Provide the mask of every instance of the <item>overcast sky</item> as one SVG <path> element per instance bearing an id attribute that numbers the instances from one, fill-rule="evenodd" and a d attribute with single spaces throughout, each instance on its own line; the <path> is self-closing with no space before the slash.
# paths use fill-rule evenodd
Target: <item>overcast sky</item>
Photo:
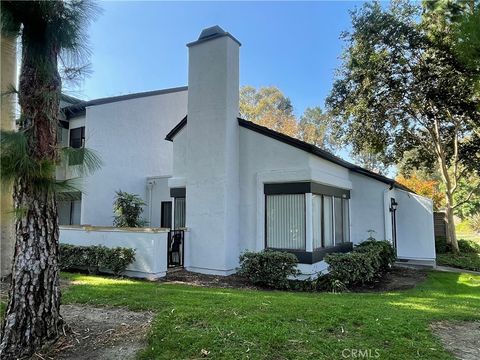
<path id="1" fill-rule="evenodd" d="M 242 44 L 240 56 L 241 85 L 265 86 L 276 85 L 292 100 L 296 114 L 300 115 L 307 106 L 323 105 L 325 98 L 329 93 L 343 44 L 339 37 L 341 32 L 349 28 L 350 18 L 348 10 L 360 5 L 359 3 L 339 1 L 335 2 L 138 2 L 100 2 L 103 12 L 89 30 L 92 54 L 91 63 L 93 72 L 79 88 L 69 90 L 68 94 L 85 99 L 90 99 L 179 86 L 187 85 L 187 66 L 188 56 L 186 43 L 196 40 L 202 29 L 217 24 L 235 36 Z"/>

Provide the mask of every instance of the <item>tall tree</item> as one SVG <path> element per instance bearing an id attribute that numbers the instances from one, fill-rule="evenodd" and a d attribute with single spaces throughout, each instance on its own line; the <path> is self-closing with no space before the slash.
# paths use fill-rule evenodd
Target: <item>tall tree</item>
<path id="1" fill-rule="evenodd" d="M 332 131 L 331 123 L 332 117 L 327 113 L 323 112 L 320 107 L 306 108 L 300 119 L 298 129 L 298 137 L 302 140 L 329 151 L 334 152 L 339 144 L 336 143 L 336 139 Z"/>
<path id="2" fill-rule="evenodd" d="M 456 204 L 454 197 L 460 182 L 469 170 L 478 173 L 478 151 L 470 145 L 477 143 L 476 134 L 480 119 L 478 108 L 479 102 L 474 90 L 474 79 L 470 70 L 458 61 L 453 47 L 449 24 L 436 28 L 436 33 L 432 34 L 430 18 L 422 14 L 422 10 L 418 5 L 405 1 L 395 1 L 386 9 L 376 2 L 364 4 L 360 9 L 352 13 L 352 31 L 344 33 L 342 37 L 347 43 L 342 64 L 327 103 L 328 107 L 336 117 L 336 128 L 343 141 L 352 145 L 357 153 L 366 147 L 377 154 L 382 154 L 386 160 L 393 163 L 401 158 L 406 151 L 417 148 L 427 157 L 433 158 L 440 173 L 445 194 L 447 218 L 450 224 L 448 237 L 454 252 L 458 251 L 453 215 Z"/>
<path id="3" fill-rule="evenodd" d="M 277 88 L 273 86 L 259 88 L 258 90 L 251 86 L 245 86 L 240 89 L 240 116 L 248 120 L 290 136 L 297 136 L 298 132 L 298 125 L 295 117 L 293 113 L 293 107 L 290 100 Z"/>
<path id="4" fill-rule="evenodd" d="M 63 320 L 60 314 L 60 296 L 58 262 L 58 240 L 59 232 L 57 218 L 56 190 L 70 186 L 65 182 L 56 182 L 55 177 L 55 167 L 61 155 L 57 146 L 57 129 L 59 117 L 59 105 L 62 83 L 59 71 L 59 62 L 76 61 L 81 60 L 85 49 L 85 30 L 95 11 L 95 6 L 88 0 L 70 1 L 1 1 L 1 35 L 13 37 L 21 36 L 22 54 L 18 94 L 21 116 L 18 122 L 18 132 L 1 132 L 1 165 L 2 181 L 13 181 L 13 193 L 16 218 L 15 232 L 16 240 L 9 299 L 3 323 L 0 344 L 0 358 L 5 359 L 16 359 L 30 356 L 46 342 L 56 339 L 62 331 Z M 67 73 L 75 72 L 73 67 L 68 65 L 63 67 Z"/>

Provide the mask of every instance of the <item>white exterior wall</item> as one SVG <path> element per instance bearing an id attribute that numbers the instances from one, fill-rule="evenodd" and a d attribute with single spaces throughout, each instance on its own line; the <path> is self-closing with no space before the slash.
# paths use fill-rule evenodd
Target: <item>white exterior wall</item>
<path id="1" fill-rule="evenodd" d="M 264 249 L 265 239 L 265 207 L 264 184 L 269 183 L 312 181 L 332 186 L 350 189 L 349 173 L 347 169 L 325 160 L 314 156 L 304 151 L 245 128 L 240 128 L 240 200 L 240 251 L 251 250 L 258 251 Z M 312 223 L 307 220 L 307 238 L 311 231 L 308 227 Z"/>
<path id="2" fill-rule="evenodd" d="M 122 247 L 135 249 L 135 261 L 127 267 L 125 275 L 133 277 L 152 279 L 156 279 L 166 275 L 167 267 L 167 247 L 168 231 L 164 230 L 142 229 L 132 230 L 109 228 L 96 228 L 68 226 L 60 226 L 60 243 L 81 246 L 103 245 L 109 248 L 118 247 Z"/>
<path id="3" fill-rule="evenodd" d="M 396 212 L 397 255 L 399 259 L 421 260 L 434 261 L 436 257 L 435 250 L 434 231 L 433 208 L 433 204 L 432 200 L 421 196 L 397 189 L 395 189 L 395 199 L 398 204 Z"/>
<path id="4" fill-rule="evenodd" d="M 151 177 L 146 180 L 146 193 L 145 198 L 147 205 L 145 212 L 145 216 L 148 222 L 148 226 L 153 227 L 160 227 L 161 223 L 161 203 L 168 201 L 173 202 L 173 200 L 170 196 L 170 190 L 168 186 L 168 181 L 171 176 L 165 176 L 161 177 Z M 172 219 L 173 221 L 173 214 Z"/>
<path id="5" fill-rule="evenodd" d="M 238 125 L 237 121 L 239 102 L 239 44 L 226 35 L 194 44 L 189 46 L 188 120 L 186 136 L 186 206 L 187 210 L 186 225 L 189 229 L 190 253 L 190 266 L 186 268 L 193 271 L 226 275 L 235 272 L 239 254 L 238 240 L 239 232 L 239 196 Z"/>
<path id="6" fill-rule="evenodd" d="M 86 111 L 86 147 L 98 152 L 103 162 L 102 168 L 85 179 L 84 192 L 82 199 L 82 224 L 99 225 L 111 225 L 113 218 L 112 206 L 116 189 L 145 196 L 146 191 L 146 178 L 151 176 L 168 175 L 172 173 L 172 143 L 164 140 L 167 133 L 187 114 L 187 90 L 177 92 L 126 100 L 89 107 Z"/>
<path id="7" fill-rule="evenodd" d="M 350 177 L 352 183 L 352 187 L 350 203 L 350 212 L 351 240 L 355 245 L 367 239 L 369 236 L 368 230 L 372 230 L 376 231 L 373 235 L 375 239 L 380 240 L 391 239 L 390 233 L 386 233 L 385 228 L 385 211 L 388 212 L 388 208 L 384 207 L 384 192 L 389 189 L 389 185 L 366 176 L 351 172 Z"/>

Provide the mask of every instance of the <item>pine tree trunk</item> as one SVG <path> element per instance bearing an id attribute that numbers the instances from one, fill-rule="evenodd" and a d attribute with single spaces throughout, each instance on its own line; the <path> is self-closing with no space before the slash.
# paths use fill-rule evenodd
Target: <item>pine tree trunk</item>
<path id="1" fill-rule="evenodd" d="M 63 322 L 59 312 L 60 302 L 59 274 L 57 261 L 59 236 L 56 205 L 54 195 L 45 190 L 41 191 L 33 188 L 23 180 L 17 180 L 14 191 L 14 198 L 17 209 L 26 209 L 26 214 L 16 224 L 16 245 L 9 301 L 0 344 L 0 358 L 5 359 L 12 359 L 31 355 L 48 341 L 56 339 L 60 333 Z"/>
<path id="2" fill-rule="evenodd" d="M 42 182 L 28 176 L 22 176 L 15 180 L 13 194 L 17 218 L 15 228 L 16 241 L 9 300 L 3 324 L 0 345 L 0 359 L 14 359 L 30 356 L 47 342 L 57 338 L 62 328 L 63 320 L 60 314 L 60 296 L 58 258 L 58 246 L 59 234 L 55 194 L 52 188 L 41 184 Z M 24 131 L 27 139 L 29 157 L 39 164 L 47 162 L 54 163 L 57 157 L 56 134 L 58 122 L 61 82 L 57 67 L 58 49 L 53 45 L 44 48 L 34 47 L 29 39 L 34 38 L 35 34 L 28 33 L 29 29 L 25 27 L 22 34 L 22 64 L 20 76 L 18 97 L 22 113 L 22 121 L 19 129 Z M 55 176 L 52 170 L 51 179 Z"/>

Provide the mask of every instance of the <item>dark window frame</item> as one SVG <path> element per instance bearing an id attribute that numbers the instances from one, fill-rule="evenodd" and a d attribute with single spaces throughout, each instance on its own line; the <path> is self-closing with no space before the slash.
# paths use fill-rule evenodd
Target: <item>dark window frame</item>
<path id="1" fill-rule="evenodd" d="M 331 252 L 350 252 L 353 246 L 350 240 L 350 226 L 347 227 L 348 237 L 345 233 L 344 218 L 344 208 L 346 199 L 349 208 L 350 202 L 350 190 L 343 189 L 307 181 L 299 182 L 277 183 L 264 183 L 264 248 L 269 249 L 289 252 L 295 254 L 301 263 L 311 264 L 322 260 L 325 255 Z M 291 249 L 281 249 L 268 246 L 267 235 L 267 195 L 295 195 L 304 194 L 305 228 L 305 248 L 306 246 L 306 224 L 307 220 L 306 215 L 306 194 L 309 193 L 321 196 L 321 248 L 314 249 L 310 252 Z M 332 224 L 333 246 L 325 246 L 325 233 L 324 229 L 325 223 L 325 212 L 324 207 L 326 195 L 332 197 Z M 342 242 L 337 243 L 336 234 L 335 198 L 340 199 L 341 209 L 342 235 Z M 348 221 L 350 221 L 350 209 L 348 209 Z"/>
<path id="2" fill-rule="evenodd" d="M 76 128 L 70 129 L 69 140 L 69 145 L 70 147 L 78 149 L 79 148 L 83 148 L 85 145 L 85 126 L 84 126 Z M 79 132 L 80 137 L 76 136 L 74 139 L 71 134 L 76 134 Z M 79 145 L 78 143 L 74 143 L 74 141 L 79 141 Z"/>

